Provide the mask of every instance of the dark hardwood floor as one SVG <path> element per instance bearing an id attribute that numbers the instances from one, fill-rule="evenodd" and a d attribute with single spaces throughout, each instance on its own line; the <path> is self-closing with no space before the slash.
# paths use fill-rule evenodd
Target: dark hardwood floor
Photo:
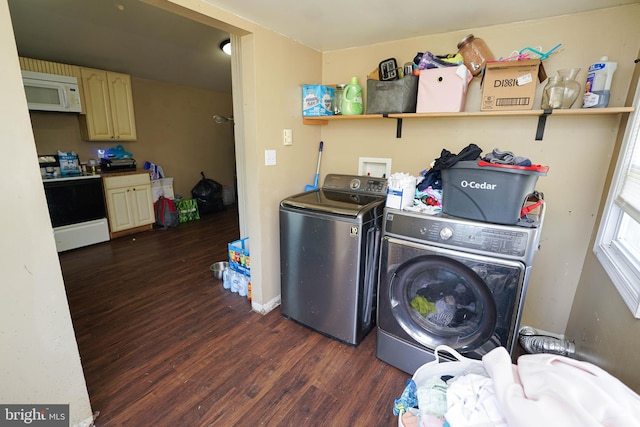
<path id="1" fill-rule="evenodd" d="M 323 336 L 281 316 L 279 308 L 265 315 L 253 312 L 247 299 L 223 289 L 222 282 L 214 279 L 209 269 L 213 262 L 227 259 L 227 243 L 239 238 L 237 211 L 232 207 L 169 230 L 156 230 L 118 238 L 109 242 L 59 254 L 76 335 L 93 410 L 100 412 L 94 423 L 98 426 L 389 426 L 398 424 L 392 413 L 393 399 L 401 394 L 408 375 L 375 358 L 375 332 L 370 333 L 358 347 L 352 347 Z"/>

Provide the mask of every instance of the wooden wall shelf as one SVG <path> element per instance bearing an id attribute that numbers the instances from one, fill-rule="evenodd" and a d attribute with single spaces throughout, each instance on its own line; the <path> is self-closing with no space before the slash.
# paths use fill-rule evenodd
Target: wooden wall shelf
<path id="1" fill-rule="evenodd" d="M 602 108 L 584 109 L 580 108 L 572 109 L 534 110 L 503 111 L 485 112 L 461 112 L 439 113 L 404 113 L 382 114 L 363 114 L 365 115 L 303 117 L 303 124 L 314 125 L 326 125 L 333 121 L 356 121 L 389 118 L 397 120 L 397 128 L 396 137 L 401 139 L 402 123 L 403 119 L 455 118 L 489 118 L 517 116 L 523 117 L 538 117 L 538 126 L 536 134 L 536 140 L 542 140 L 547 117 L 552 116 L 579 116 L 602 115 L 613 115 L 617 114 L 630 113 L 634 111 L 634 107 L 611 107 L 609 108 Z"/>

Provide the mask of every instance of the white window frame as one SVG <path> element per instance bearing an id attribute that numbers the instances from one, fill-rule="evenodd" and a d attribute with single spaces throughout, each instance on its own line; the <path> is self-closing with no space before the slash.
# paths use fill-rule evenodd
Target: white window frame
<path id="1" fill-rule="evenodd" d="M 633 101 L 634 111 L 630 113 L 616 166 L 593 250 L 596 256 L 635 318 L 640 318 L 640 258 L 626 250 L 617 239 L 619 235 L 622 219 L 625 212 L 615 201 L 621 189 L 624 177 L 629 169 L 632 154 L 635 146 L 640 144 L 640 115 L 638 111 L 640 104 L 640 82 Z"/>

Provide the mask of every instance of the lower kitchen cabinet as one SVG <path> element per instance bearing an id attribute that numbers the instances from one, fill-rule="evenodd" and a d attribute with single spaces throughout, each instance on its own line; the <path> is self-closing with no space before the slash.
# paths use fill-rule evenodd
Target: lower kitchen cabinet
<path id="1" fill-rule="evenodd" d="M 109 225 L 112 237 L 152 228 L 155 218 L 150 178 L 147 173 L 133 174 L 103 177 Z"/>

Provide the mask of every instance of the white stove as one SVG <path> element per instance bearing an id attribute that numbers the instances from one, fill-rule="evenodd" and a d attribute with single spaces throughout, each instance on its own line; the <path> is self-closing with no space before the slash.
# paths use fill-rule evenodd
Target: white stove
<path id="1" fill-rule="evenodd" d="M 43 183 L 58 252 L 65 251 L 110 240 L 101 175 L 75 175 L 61 177 L 43 178 Z"/>

